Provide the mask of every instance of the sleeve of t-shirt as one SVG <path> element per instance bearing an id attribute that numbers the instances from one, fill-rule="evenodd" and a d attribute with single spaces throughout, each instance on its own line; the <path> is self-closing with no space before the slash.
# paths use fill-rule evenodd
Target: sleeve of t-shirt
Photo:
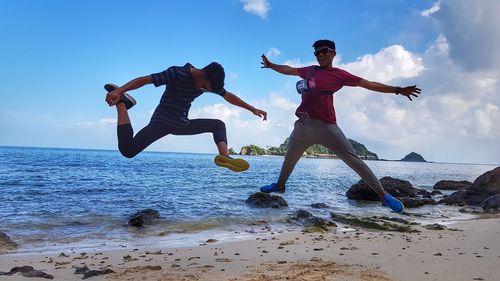
<path id="1" fill-rule="evenodd" d="M 301 78 L 305 79 L 306 78 L 308 73 L 308 69 L 309 69 L 314 66 L 309 66 L 305 67 L 297 68 L 298 71 Z"/>
<path id="2" fill-rule="evenodd" d="M 222 90 L 218 92 L 215 92 L 215 94 L 220 95 L 218 96 L 224 97 L 226 93 L 226 91 L 223 87 Z"/>
<path id="3" fill-rule="evenodd" d="M 166 70 L 161 72 L 152 74 L 150 75 L 152 79 L 154 86 L 157 87 L 164 85 L 172 85 L 176 74 L 175 69 L 174 67 L 171 67 Z"/>
<path id="4" fill-rule="evenodd" d="M 341 81 L 342 85 L 347 86 L 357 86 L 362 79 L 361 77 L 354 75 L 344 70 L 340 69 L 340 73 Z"/>

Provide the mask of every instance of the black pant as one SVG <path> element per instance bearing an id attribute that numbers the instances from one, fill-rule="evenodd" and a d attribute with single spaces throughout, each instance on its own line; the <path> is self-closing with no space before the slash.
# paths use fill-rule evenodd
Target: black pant
<path id="1" fill-rule="evenodd" d="M 223 121 L 216 119 L 193 119 L 188 126 L 180 128 L 173 127 L 161 122 L 151 122 L 134 136 L 131 124 L 118 125 L 117 130 L 119 151 L 120 151 L 122 155 L 128 158 L 132 158 L 142 151 L 151 144 L 157 140 L 169 134 L 176 135 L 193 135 L 212 132 L 215 143 L 223 142 L 227 144 L 226 129 Z"/>

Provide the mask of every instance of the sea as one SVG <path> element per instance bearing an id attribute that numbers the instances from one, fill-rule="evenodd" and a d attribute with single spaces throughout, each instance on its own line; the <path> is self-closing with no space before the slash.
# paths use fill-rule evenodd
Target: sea
<path id="1" fill-rule="evenodd" d="M 258 191 L 260 186 L 276 181 L 284 158 L 279 156 L 240 156 L 250 163 L 250 169 L 239 174 L 214 165 L 213 154 L 154 152 L 144 152 L 132 159 L 125 158 L 118 151 L 101 150 L 15 147 L 0 146 L 0 231 L 5 233 L 19 245 L 16 253 L 61 251 L 67 249 L 88 249 L 154 245 L 175 246 L 192 246 L 212 238 L 225 241 L 244 239 L 272 230 L 279 231 L 301 227 L 286 223 L 287 216 L 300 209 L 305 209 L 317 216 L 329 218 L 330 212 L 347 213 L 364 216 L 380 215 L 399 216 L 377 202 L 361 202 L 347 199 L 345 192 L 361 179 L 345 163 L 337 159 L 301 158 L 287 184 L 287 192 L 281 196 L 288 202 L 288 208 L 278 209 L 258 209 L 244 203 L 248 197 Z M 414 187 L 429 190 L 440 180 L 464 180 L 473 181 L 484 172 L 494 169 L 494 165 L 439 163 L 423 163 L 392 161 L 365 161 L 379 178 L 387 176 L 409 181 Z M 449 223 L 459 220 L 470 219 L 471 215 L 460 213 L 458 207 L 438 205 L 406 209 L 423 223 Z M 160 212 L 161 218 L 157 224 L 140 228 L 127 226 L 127 218 L 134 213 L 149 207 Z M 314 203 L 325 203 L 330 207 L 326 209 L 315 209 L 310 206 Z"/>

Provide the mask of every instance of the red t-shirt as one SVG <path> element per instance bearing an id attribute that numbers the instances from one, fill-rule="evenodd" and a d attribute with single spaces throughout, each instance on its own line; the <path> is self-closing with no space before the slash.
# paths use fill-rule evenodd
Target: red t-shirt
<path id="1" fill-rule="evenodd" d="M 308 79 L 310 90 L 306 93 L 302 95 L 302 101 L 295 114 L 299 117 L 304 114 L 306 114 L 310 117 L 329 123 L 335 124 L 336 122 L 335 112 L 333 104 L 333 94 L 339 90 L 344 86 L 357 86 L 362 78 L 354 75 L 344 70 L 338 68 L 324 69 L 314 66 L 308 66 L 310 67 L 297 68 L 301 78 L 306 79 L 308 78 L 308 72 L 312 71 L 312 68 L 314 67 L 314 75 Z"/>

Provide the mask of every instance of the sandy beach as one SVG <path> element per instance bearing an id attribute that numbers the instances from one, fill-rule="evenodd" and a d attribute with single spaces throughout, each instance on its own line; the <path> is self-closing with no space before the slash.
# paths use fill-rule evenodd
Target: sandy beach
<path id="1" fill-rule="evenodd" d="M 90 252 L 82 252 L 74 251 L 48 255 L 43 253 L 29 254 L 10 254 L 0 255 L 0 271 L 9 272 L 13 267 L 27 265 L 54 276 L 54 280 L 82 280 L 83 274 L 75 274 L 76 267 L 86 266 L 91 270 L 111 269 L 114 273 L 92 277 L 89 280 L 279 280 L 399 280 L 404 281 L 421 280 L 497 280 L 500 273 L 500 219 L 497 215 L 490 218 L 484 218 L 458 222 L 448 226 L 447 230 L 431 230 L 418 226 L 419 233 L 403 233 L 360 229 L 348 230 L 340 226 L 327 233 L 304 233 L 297 231 L 285 231 L 277 234 L 270 230 L 266 238 L 257 237 L 251 240 L 224 242 L 212 240 L 208 236 L 206 242 L 193 247 L 163 248 L 139 248 L 131 247 L 118 250 L 106 250 Z M 9 276 L 0 276 L 0 280 L 48 280 L 40 278 L 27 278 L 18 273 Z"/>

